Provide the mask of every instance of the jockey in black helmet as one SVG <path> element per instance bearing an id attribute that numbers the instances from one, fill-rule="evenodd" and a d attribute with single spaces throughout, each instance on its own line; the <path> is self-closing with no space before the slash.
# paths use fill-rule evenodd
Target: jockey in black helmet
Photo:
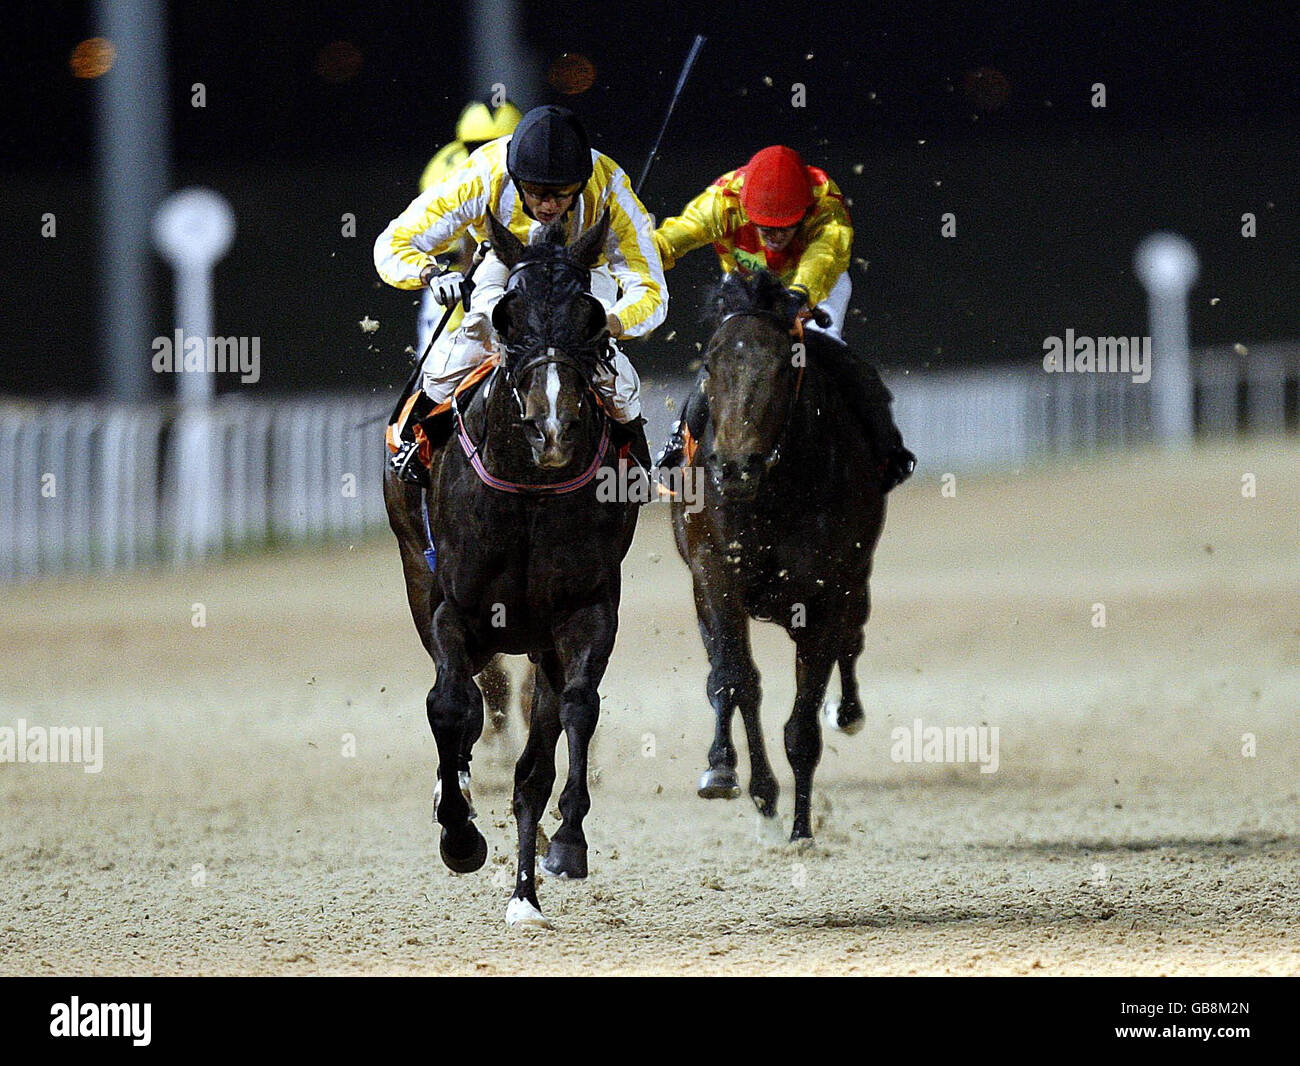
<path id="1" fill-rule="evenodd" d="M 418 197 L 379 235 L 374 248 L 376 267 L 383 281 L 402 289 L 417 289 L 427 285 L 444 306 L 460 300 L 460 274 L 441 274 L 434 257 L 451 249 L 466 232 L 480 242 L 486 240 L 489 209 L 526 244 L 539 227 L 561 219 L 574 237 L 610 211 L 609 241 L 592 272 L 592 292 L 606 307 L 610 337 L 644 337 L 664 320 L 667 308 L 667 292 L 652 221 L 632 189 L 628 176 L 611 158 L 591 148 L 581 123 L 569 109 L 548 105 L 527 112 L 511 135 L 489 142 L 470 155 L 460 167 Z M 475 284 L 461 328 L 438 338 L 426 364 L 421 388 L 433 405 L 448 399 L 461 379 L 498 345 L 489 314 L 506 287 L 507 270 L 490 251 L 475 274 Z M 613 418 L 625 426 L 638 456 L 648 468 L 637 373 L 624 354 L 613 345 L 611 370 L 602 369 L 594 383 Z M 389 438 L 401 461 L 404 448 Z"/>

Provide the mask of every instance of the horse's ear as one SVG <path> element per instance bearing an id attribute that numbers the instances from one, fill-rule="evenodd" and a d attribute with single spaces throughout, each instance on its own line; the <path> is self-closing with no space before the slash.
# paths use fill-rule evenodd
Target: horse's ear
<path id="1" fill-rule="evenodd" d="M 489 238 L 498 258 L 509 269 L 513 268 L 519 261 L 523 254 L 525 246 L 497 217 L 489 207 L 487 215 Z"/>
<path id="2" fill-rule="evenodd" d="M 753 296 L 755 305 L 762 309 L 776 311 L 780 313 L 784 313 L 788 293 L 780 279 L 767 270 L 760 270 L 754 274 L 751 280 Z"/>
<path id="3" fill-rule="evenodd" d="M 511 339 L 511 306 L 519 297 L 518 291 L 509 291 L 498 300 L 493 309 L 491 315 L 492 326 L 500 337 L 508 343 Z"/>
<path id="4" fill-rule="evenodd" d="M 604 248 L 610 224 L 610 210 L 607 206 L 599 221 L 579 236 L 568 248 L 570 256 L 584 266 L 589 268 L 594 265 Z"/>
<path id="5" fill-rule="evenodd" d="M 737 271 L 732 271 L 724 274 L 721 282 L 714 291 L 713 305 L 715 313 L 720 316 L 749 302 L 748 294 L 744 277 Z"/>

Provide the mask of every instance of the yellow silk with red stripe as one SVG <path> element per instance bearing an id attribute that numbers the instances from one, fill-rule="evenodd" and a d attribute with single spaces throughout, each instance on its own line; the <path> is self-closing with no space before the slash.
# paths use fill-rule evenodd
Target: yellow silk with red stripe
<path id="1" fill-rule="evenodd" d="M 664 220 L 654 235 L 665 269 L 670 269 L 683 254 L 712 243 L 725 273 L 738 270 L 746 274 L 765 267 L 787 286 L 802 286 L 808 291 L 810 307 L 826 299 L 839 276 L 849 267 L 853 230 L 848 208 L 837 185 L 819 168 L 807 167 L 813 194 L 813 205 L 788 248 L 778 253 L 764 248 L 739 199 L 744 180 L 744 167 L 724 174 L 686 205 L 680 215 Z"/>

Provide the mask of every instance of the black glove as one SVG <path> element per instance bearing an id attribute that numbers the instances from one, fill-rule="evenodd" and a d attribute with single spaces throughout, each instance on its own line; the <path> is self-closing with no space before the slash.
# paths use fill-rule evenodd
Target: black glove
<path id="1" fill-rule="evenodd" d="M 807 313 L 814 323 L 824 329 L 830 326 L 832 322 L 831 315 L 820 307 L 809 307 L 809 294 L 801 285 L 786 290 L 791 309 L 790 316 L 792 321 L 803 309 L 807 308 Z"/>

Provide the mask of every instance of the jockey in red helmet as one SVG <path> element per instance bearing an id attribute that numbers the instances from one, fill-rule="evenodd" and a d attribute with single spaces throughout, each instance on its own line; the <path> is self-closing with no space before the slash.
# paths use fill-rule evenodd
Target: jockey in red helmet
<path id="1" fill-rule="evenodd" d="M 654 237 L 666 270 L 690 250 L 712 243 L 724 272 L 766 270 L 778 277 L 807 308 L 818 308 L 830 322 L 823 327 L 809 320 L 804 328 L 822 330 L 842 344 L 841 332 L 851 293 L 848 271 L 854 233 L 847 206 L 835 182 L 821 169 L 806 165 L 794 149 L 774 144 L 756 153 L 746 165 L 721 176 L 674 217 L 663 221 Z M 835 373 L 878 452 L 885 456 L 885 491 L 909 477 L 916 459 L 904 446 L 889 409 L 892 397 L 874 369 L 862 359 L 827 357 L 828 369 Z M 681 463 L 685 425 L 698 437 L 706 417 L 702 390 L 695 387 L 683 409 L 683 416 L 660 456 L 660 466 Z"/>
<path id="2" fill-rule="evenodd" d="M 667 219 L 657 229 L 655 237 L 666 270 L 691 250 L 711 243 L 725 272 L 768 270 L 793 290 L 804 293 L 808 307 L 819 306 L 833 319 L 826 331 L 839 337 L 851 289 L 847 274 L 854 231 L 841 191 L 822 169 L 807 166 L 793 149 L 774 145 L 756 153 L 746 165 L 721 176 L 685 207 L 679 216 Z"/>

